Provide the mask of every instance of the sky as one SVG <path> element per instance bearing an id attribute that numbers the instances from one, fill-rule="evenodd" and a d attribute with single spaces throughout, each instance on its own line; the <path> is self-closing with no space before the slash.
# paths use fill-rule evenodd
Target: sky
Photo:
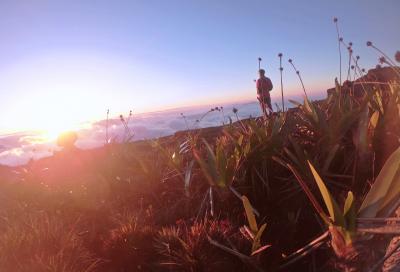
<path id="1" fill-rule="evenodd" d="M 262 66 L 274 83 L 273 98 L 278 101 L 280 85 L 278 53 L 283 53 L 283 77 L 285 96 L 291 96 L 302 92 L 297 76 L 287 61 L 291 57 L 303 78 L 308 93 L 322 93 L 331 86 L 339 72 L 339 63 L 336 32 L 332 17 L 338 17 L 340 30 L 345 41 L 353 41 L 355 54 L 361 56 L 360 65 L 367 69 L 375 66 L 379 55 L 364 44 L 369 40 L 391 56 L 400 48 L 400 37 L 398 29 L 400 22 L 400 0 L 375 1 L 371 0 L 308 1 L 224 0 L 163 0 L 155 1 L 115 0 L 111 1 L 91 0 L 0 0 L 0 133 L 32 129 L 66 129 L 78 122 L 105 118 L 108 108 L 113 116 L 130 111 L 141 112 L 202 104 L 216 104 L 230 101 L 255 99 L 254 80 L 257 76 L 257 57 L 263 57 Z"/>

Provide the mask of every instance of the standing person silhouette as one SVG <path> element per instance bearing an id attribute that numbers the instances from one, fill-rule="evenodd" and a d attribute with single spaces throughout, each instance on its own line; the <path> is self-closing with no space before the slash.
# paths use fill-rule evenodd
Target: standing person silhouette
<path id="1" fill-rule="evenodd" d="M 256 82 L 257 94 L 257 99 L 258 99 L 263 112 L 264 116 L 267 116 L 268 114 L 273 112 L 272 106 L 271 103 L 270 93 L 269 92 L 273 89 L 273 85 L 271 81 L 268 77 L 265 76 L 265 70 L 263 69 L 259 69 L 259 78 Z"/>

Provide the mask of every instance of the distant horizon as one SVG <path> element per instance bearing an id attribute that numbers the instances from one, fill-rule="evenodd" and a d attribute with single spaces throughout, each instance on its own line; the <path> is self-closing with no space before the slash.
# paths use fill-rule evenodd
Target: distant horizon
<path id="1" fill-rule="evenodd" d="M 253 103 L 258 103 L 257 99 L 249 97 L 249 98 L 238 99 L 229 101 L 229 100 L 219 102 L 199 104 L 195 104 L 178 106 L 165 106 L 164 108 L 148 110 L 149 111 L 136 111 L 132 108 L 133 115 L 142 115 L 158 113 L 167 112 L 190 110 L 201 109 L 205 109 L 209 107 L 225 106 L 227 105 Z M 40 131 L 45 131 L 45 129 L 38 128 L 16 129 L 11 129 L 7 130 L 0 127 L 0 140 L 2 136 L 6 136 L 25 132 Z M 99 122 L 105 120 L 107 116 L 107 109 L 105 109 L 102 115 L 103 117 L 99 114 L 99 117 L 91 120 L 83 120 L 76 124 L 77 126 L 89 123 Z M 126 117 L 129 113 L 129 111 L 121 111 L 109 109 L 110 110 L 109 119 L 118 119 L 121 114 Z M 304 99 L 304 95 L 301 90 L 299 93 L 295 95 L 289 97 L 285 97 L 285 107 L 292 106 L 289 102 L 289 100 Z M 310 99 L 320 99 L 326 96 L 326 91 L 321 91 L 313 92 L 309 93 Z M 275 104 L 281 105 L 281 97 L 280 93 L 271 94 L 272 102 L 275 109 Z M 78 127 L 70 129 L 66 129 L 65 131 L 73 130 L 77 130 L 80 128 Z"/>
<path id="2" fill-rule="evenodd" d="M 340 34 L 346 43 L 352 42 L 354 54 L 361 57 L 358 63 L 362 68 L 374 68 L 381 55 L 365 45 L 370 40 L 389 55 L 395 54 L 400 42 L 398 31 L 400 2 L 395 0 L 380 2 L 371 0 L 337 1 L 330 3 L 313 0 L 306 3 L 290 0 L 271 2 L 253 0 L 244 2 L 179 0 L 146 2 L 139 1 L 117 0 L 112 2 L 101 0 L 94 4 L 77 0 L 43 1 L 0 1 L 0 106 L 2 110 L 0 117 L 0 130 L 22 130 L 31 128 L 47 130 L 53 132 L 67 130 L 84 121 L 101 119 L 108 109 L 117 114 L 127 112 L 132 109 L 136 112 L 149 112 L 198 105 L 215 105 L 234 101 L 255 100 L 256 94 L 253 80 L 257 78 L 258 58 L 262 58 L 261 66 L 274 85 L 271 95 L 278 101 L 280 94 L 280 78 L 278 53 L 282 53 L 284 94 L 286 98 L 302 94 L 301 86 L 295 70 L 287 61 L 292 58 L 303 79 L 307 93 L 320 95 L 328 88 L 333 87 L 335 77 L 339 77 L 339 58 L 336 28 L 332 18 L 337 16 Z M 347 49 L 342 44 L 342 62 L 343 80 L 347 73 Z"/>
<path id="3" fill-rule="evenodd" d="M 261 112 L 257 101 L 249 101 L 247 102 L 228 104 L 218 104 L 218 107 L 223 106 L 224 111 L 217 111 L 206 113 L 215 106 L 210 105 L 172 109 L 163 111 L 154 112 L 138 113 L 129 118 L 125 115 L 125 120 L 129 120 L 126 124 L 134 134 L 132 141 L 162 137 L 170 135 L 178 131 L 203 127 L 220 126 L 238 118 L 242 119 L 260 116 Z M 0 135 L 0 165 L 17 165 L 24 164 L 32 158 L 36 160 L 45 157 L 51 156 L 54 151 L 60 150 L 56 143 L 58 134 L 49 135 L 46 131 L 38 130 L 27 131 L 17 131 L 13 133 Z M 119 143 L 125 133 L 125 126 L 120 120 L 119 116 L 110 116 L 108 123 L 109 135 L 106 131 L 106 119 L 96 120 L 86 123 L 86 126 L 74 130 L 78 136 L 77 147 L 84 149 L 89 149 L 99 147 L 105 144 L 105 138 L 108 134 L 111 139 L 116 139 Z M 237 108 L 238 112 L 234 115 L 233 108 Z M 202 120 L 198 123 L 196 120 Z"/>

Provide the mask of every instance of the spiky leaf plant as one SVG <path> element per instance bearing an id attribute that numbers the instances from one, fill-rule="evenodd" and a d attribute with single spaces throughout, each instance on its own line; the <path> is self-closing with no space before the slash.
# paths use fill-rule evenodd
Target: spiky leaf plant
<path id="1" fill-rule="evenodd" d="M 138 271 L 151 269 L 152 265 L 155 261 L 156 252 L 151 243 L 154 235 L 154 230 L 149 226 L 143 226 L 138 222 L 137 218 L 129 217 L 125 220 L 121 220 L 117 226 L 109 232 L 109 235 L 105 239 L 103 243 L 103 251 L 104 257 L 107 261 L 107 266 L 110 271 Z"/>
<path id="2" fill-rule="evenodd" d="M 232 227 L 228 221 L 204 221 L 189 225 L 183 221 L 172 227 L 166 227 L 159 231 L 153 244 L 161 257 L 159 264 L 163 269 L 170 269 L 174 271 L 208 271 L 233 270 L 245 267 L 238 258 L 220 249 L 209 243 L 209 238 L 222 243 L 228 241 L 235 243 L 238 248 L 243 248 L 245 241 L 241 241 L 239 236 L 235 235 Z"/>

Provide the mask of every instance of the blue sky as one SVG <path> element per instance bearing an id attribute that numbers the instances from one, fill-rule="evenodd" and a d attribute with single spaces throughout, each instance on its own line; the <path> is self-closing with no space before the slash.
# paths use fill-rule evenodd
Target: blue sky
<path id="1" fill-rule="evenodd" d="M 279 91 L 278 52 L 284 53 L 284 87 L 288 96 L 301 93 L 299 82 L 287 62 L 287 58 L 292 58 L 302 74 L 308 92 L 324 91 L 333 84 L 334 77 L 338 75 L 338 57 L 335 28 L 332 20 L 334 16 L 338 17 L 344 40 L 353 42 L 355 53 L 361 56 L 361 66 L 368 68 L 376 66 L 378 55 L 364 44 L 369 39 L 391 56 L 399 48 L 400 2 L 396 0 L 376 1 L 369 0 L 347 1 L 235 1 L 215 0 L 124 1 L 0 0 L 0 131 L 50 127 L 56 122 L 68 124 L 95 118 L 103 118 L 108 107 L 114 115 L 133 109 L 137 111 L 146 111 L 172 107 L 200 104 L 213 104 L 231 100 L 254 99 L 254 80 L 257 72 L 257 59 L 260 55 L 264 59 L 263 65 L 274 83 L 276 95 Z"/>

